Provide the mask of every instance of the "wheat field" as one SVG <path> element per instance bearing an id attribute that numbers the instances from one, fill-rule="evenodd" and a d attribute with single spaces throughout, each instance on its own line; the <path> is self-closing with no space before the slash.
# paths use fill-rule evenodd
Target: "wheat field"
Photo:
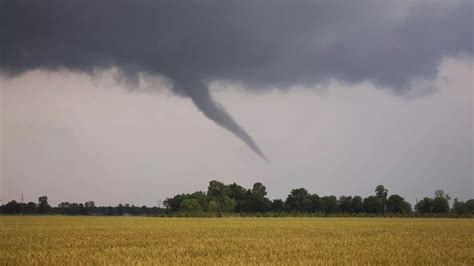
<path id="1" fill-rule="evenodd" d="M 136 217 L 82 217 L 48 216 L 14 217 L 0 216 L 0 264 L 205 264 L 384 264 L 428 264 L 451 265 L 455 264 L 474 265 L 474 220 L 464 219 L 406 219 L 384 218 L 158 218 Z"/>

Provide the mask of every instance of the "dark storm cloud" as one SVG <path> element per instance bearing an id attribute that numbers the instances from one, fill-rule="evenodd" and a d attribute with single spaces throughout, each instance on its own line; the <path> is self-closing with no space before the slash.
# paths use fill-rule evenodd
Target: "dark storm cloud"
<path id="1" fill-rule="evenodd" d="M 44 1 L 1 0 L 0 17 L 1 58 L 0 69 L 4 75 L 13 76 L 35 69 L 54 70 L 64 69 L 92 74 L 95 70 L 117 67 L 131 84 L 138 79 L 138 73 L 165 75 L 174 83 L 174 93 L 193 99 L 194 103 L 207 117 L 235 134 L 264 159 L 263 154 L 253 140 L 211 96 L 207 84 L 213 80 L 228 80 L 239 81 L 256 90 L 270 86 L 282 87 L 294 84 L 310 85 L 332 79 L 351 83 L 365 81 L 399 92 L 410 89 L 410 83 L 419 78 L 434 78 L 441 59 L 446 56 L 473 53 L 472 1 L 381 2 L 377 1 L 192 1 L 126 1 L 120 0 Z"/>

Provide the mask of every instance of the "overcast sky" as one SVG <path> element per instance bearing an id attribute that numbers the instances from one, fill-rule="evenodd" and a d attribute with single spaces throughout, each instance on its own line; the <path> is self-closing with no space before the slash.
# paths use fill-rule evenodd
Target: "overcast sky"
<path id="1" fill-rule="evenodd" d="M 439 189 L 461 199 L 474 198 L 473 149 L 473 1 L 350 2 L 266 1 L 222 4 L 212 1 L 86 1 L 81 2 L 46 0 L 33 3 L 5 0 L 0 3 L 0 23 L 3 27 L 0 64 L 1 100 L 1 196 L 4 201 L 18 198 L 24 192 L 26 201 L 36 201 L 38 196 L 48 195 L 52 203 L 93 200 L 99 205 L 124 203 L 153 205 L 177 193 L 205 190 L 210 179 L 239 183 L 248 187 L 258 180 L 266 185 L 271 198 L 284 198 L 292 188 L 304 187 L 321 195 L 370 195 L 377 184 L 383 184 L 393 193 L 399 193 L 413 203 Z"/>
<path id="2" fill-rule="evenodd" d="M 447 193 L 464 199 L 473 197 L 473 100 L 473 68 L 472 59 L 445 59 L 435 82 L 420 85 L 419 90 L 431 91 L 416 97 L 401 97 L 367 84 L 349 85 L 333 82 L 324 87 L 311 90 L 299 88 L 284 92 L 253 94 L 231 84 L 213 84 L 215 96 L 255 138 L 270 159 L 270 164 L 263 161 L 231 134 L 204 117 L 190 100 L 172 95 L 165 87 L 155 93 L 130 91 L 118 85 L 107 75 L 97 80 L 84 75 L 61 72 L 53 73 L 34 71 L 12 80 L 2 80 L 2 195 L 8 199 L 18 199 L 21 192 L 25 193 L 25 199 L 34 201 L 40 195 L 48 195 L 51 202 L 95 200 L 98 204 L 116 204 L 122 202 L 151 205 L 175 193 L 205 190 L 209 179 L 218 179 L 224 182 L 236 182 L 249 187 L 256 181 L 263 182 L 268 188 L 270 197 L 285 197 L 291 188 L 304 187 L 321 195 L 331 194 L 370 195 L 377 184 L 383 184 L 392 192 L 401 194 L 411 201 L 433 193 L 437 189 L 444 189 Z"/>

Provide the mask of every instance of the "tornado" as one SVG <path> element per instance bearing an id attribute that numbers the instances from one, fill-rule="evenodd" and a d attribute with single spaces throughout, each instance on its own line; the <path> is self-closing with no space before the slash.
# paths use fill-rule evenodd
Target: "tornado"
<path id="1" fill-rule="evenodd" d="M 194 104 L 206 117 L 214 122 L 221 127 L 226 129 L 236 136 L 241 140 L 253 151 L 261 158 L 268 163 L 269 161 L 266 156 L 259 147 L 253 139 L 234 119 L 230 114 L 226 111 L 224 106 L 213 98 L 209 90 L 206 86 L 202 85 L 194 85 L 198 88 L 188 89 L 187 91 L 188 95 L 191 99 Z"/>

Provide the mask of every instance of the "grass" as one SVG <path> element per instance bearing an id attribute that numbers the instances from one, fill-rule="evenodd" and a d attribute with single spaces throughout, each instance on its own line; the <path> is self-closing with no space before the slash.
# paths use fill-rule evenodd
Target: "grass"
<path id="1" fill-rule="evenodd" d="M 77 217 L 55 216 L 24 217 L 0 216 L 0 264 L 198 264 L 402 264 L 433 264 L 448 265 L 457 264 L 474 265 L 474 219 L 407 219 L 385 218 L 157 218 L 135 217 Z"/>

